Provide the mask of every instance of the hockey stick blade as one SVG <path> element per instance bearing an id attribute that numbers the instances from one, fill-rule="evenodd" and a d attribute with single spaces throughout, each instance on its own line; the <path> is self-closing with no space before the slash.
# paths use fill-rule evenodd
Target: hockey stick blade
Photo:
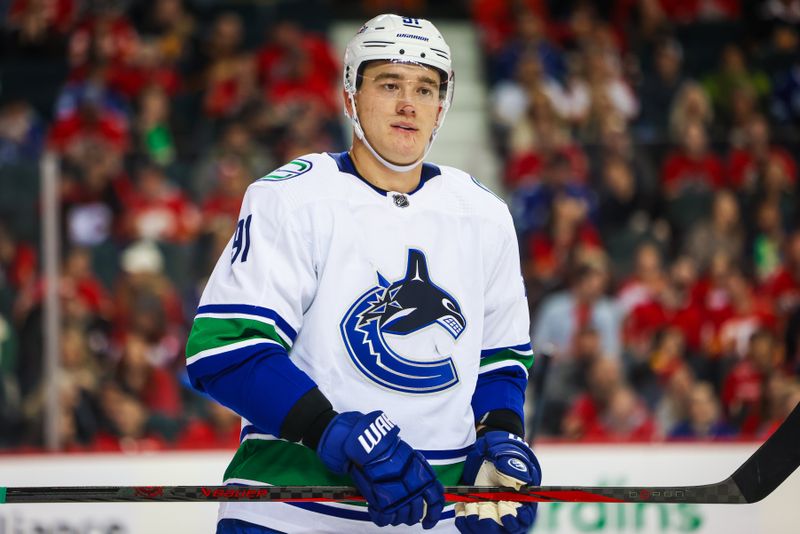
<path id="1" fill-rule="evenodd" d="M 553 486 L 528 487 L 517 490 L 501 487 L 445 486 L 445 499 L 449 502 L 510 501 L 525 502 L 595 502 L 626 503 L 649 502 L 673 503 L 741 504 L 759 502 L 773 491 L 800 466 L 800 405 L 798 405 L 769 439 L 741 466 L 730 477 L 716 484 L 691 486 L 603 487 Z M 211 502 L 234 501 L 297 502 L 326 502 L 363 501 L 356 488 L 344 486 L 264 486 L 252 487 L 230 486 L 169 486 L 125 487 L 111 486 L 85 487 L 72 486 L 68 487 L 0 487 L 0 503 L 132 502 Z"/>

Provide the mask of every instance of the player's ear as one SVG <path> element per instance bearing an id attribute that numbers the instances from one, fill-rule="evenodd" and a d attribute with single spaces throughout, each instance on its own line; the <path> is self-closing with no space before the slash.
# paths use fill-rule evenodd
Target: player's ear
<path id="1" fill-rule="evenodd" d="M 345 109 L 348 115 L 351 116 L 353 111 L 352 108 L 351 100 L 350 100 L 348 92 L 345 90 L 343 90 L 342 93 Z"/>

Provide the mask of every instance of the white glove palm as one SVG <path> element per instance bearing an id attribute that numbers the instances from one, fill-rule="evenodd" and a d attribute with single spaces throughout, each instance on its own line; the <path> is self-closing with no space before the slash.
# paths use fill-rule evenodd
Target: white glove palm
<path id="1" fill-rule="evenodd" d="M 533 453 L 524 440 L 516 435 L 501 431 L 490 431 L 476 441 L 475 448 L 468 453 L 463 478 L 464 483 L 479 486 L 502 486 L 517 490 L 523 486 L 540 484 L 541 478 L 539 464 Z M 464 534 L 520 534 L 528 531 L 536 518 L 537 504 L 504 501 L 488 502 L 457 503 L 455 507 L 457 529 Z"/>

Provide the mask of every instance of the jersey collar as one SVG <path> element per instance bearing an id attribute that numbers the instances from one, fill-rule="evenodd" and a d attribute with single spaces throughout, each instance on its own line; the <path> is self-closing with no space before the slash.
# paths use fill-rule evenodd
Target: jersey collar
<path id="1" fill-rule="evenodd" d="M 349 154 L 347 151 L 338 153 L 327 153 L 336 163 L 340 172 L 352 175 L 362 181 L 375 191 L 385 197 L 390 191 L 377 187 L 362 176 L 355 167 Z M 408 194 L 413 194 L 420 190 L 428 180 L 441 174 L 440 168 L 434 164 L 428 163 L 423 163 L 419 185 Z"/>

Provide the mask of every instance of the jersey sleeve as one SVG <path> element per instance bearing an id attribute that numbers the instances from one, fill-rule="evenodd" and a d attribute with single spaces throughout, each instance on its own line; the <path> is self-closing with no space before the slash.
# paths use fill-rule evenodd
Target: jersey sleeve
<path id="1" fill-rule="evenodd" d="M 187 370 L 192 385 L 243 416 L 261 431 L 278 436 L 286 415 L 300 398 L 317 385 L 291 361 L 290 350 L 302 325 L 303 313 L 310 304 L 317 286 L 310 240 L 281 198 L 281 184 L 257 183 L 250 186 L 244 197 L 236 231 L 221 255 L 203 293 L 187 343 Z"/>
<path id="2" fill-rule="evenodd" d="M 521 274 L 518 246 L 512 223 L 509 216 L 505 231 L 499 240 L 501 244 L 495 257 L 485 290 L 484 330 L 477 383 L 472 400 L 472 406 L 476 421 L 480 419 L 488 412 L 498 410 L 512 410 L 524 421 L 523 405 L 529 370 L 533 362 L 533 354 L 530 341 L 530 321 L 527 299 Z"/>

